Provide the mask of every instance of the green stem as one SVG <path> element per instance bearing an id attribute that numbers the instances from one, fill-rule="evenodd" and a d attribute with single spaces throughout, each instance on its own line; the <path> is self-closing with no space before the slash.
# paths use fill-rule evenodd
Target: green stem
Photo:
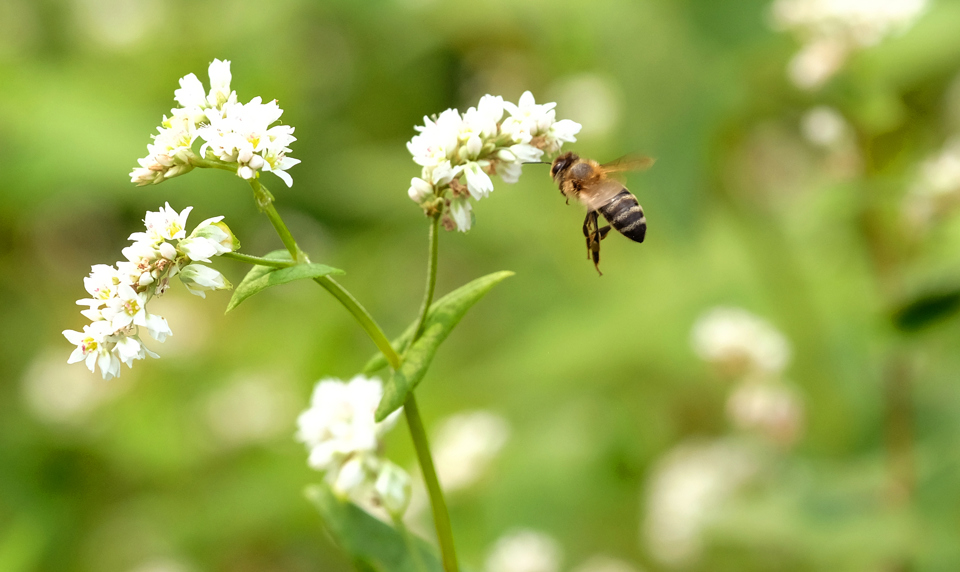
<path id="1" fill-rule="evenodd" d="M 428 441 L 414 393 L 410 392 L 404 404 L 404 411 L 429 495 L 445 572 L 457 572 L 458 565 L 449 514 L 432 458 Z M 429 229 L 429 245 L 426 288 L 415 331 L 409 347 L 419 338 L 422 333 L 425 321 L 434 296 L 437 270 L 439 238 L 438 230 L 440 217 L 439 213 L 434 216 Z"/>
<path id="2" fill-rule="evenodd" d="M 419 462 L 430 497 L 445 572 L 459 572 L 449 516 L 430 451 L 427 437 L 413 392 L 405 400 L 404 409 Z M 403 361 L 374 319 L 355 297 L 329 276 L 324 276 L 313 279 L 334 296 L 356 319 L 388 361 L 392 369 L 397 370 Z M 255 179 L 250 181 L 259 209 L 267 215 L 281 239 L 293 258 L 298 261 L 308 261 L 306 254 L 301 250 L 273 205 L 274 198 L 269 191 Z M 424 307 L 429 309 L 435 288 L 438 244 L 437 225 L 439 218 L 435 218 L 431 231 L 427 290 L 424 300 Z M 421 310 L 419 330 L 426 313 Z"/>
<path id="3" fill-rule="evenodd" d="M 436 275 L 438 260 L 439 223 L 440 219 L 439 213 L 432 217 L 433 219 L 429 231 L 429 247 L 427 273 L 427 282 L 423 301 L 421 306 L 417 323 L 412 340 L 415 341 L 422 334 L 426 318 L 433 299 L 435 291 Z"/>
<path id="4" fill-rule="evenodd" d="M 430 498 L 433 515 L 442 557 L 444 571 L 449 572 L 458 572 L 458 566 L 449 514 L 437 476 L 430 451 L 427 436 L 420 415 L 417 403 L 413 392 L 411 392 L 404 404 L 404 411 Z"/>
<path id="5" fill-rule="evenodd" d="M 208 160 L 197 157 L 197 158 L 190 158 L 190 164 L 196 167 L 207 168 L 212 168 L 224 170 L 236 173 L 239 166 L 237 163 L 225 163 L 221 161 Z"/>
<path id="6" fill-rule="evenodd" d="M 221 255 L 221 257 L 238 261 L 253 265 L 266 266 L 278 268 L 284 268 L 296 265 L 296 262 L 288 260 L 279 260 L 271 259 L 234 252 L 228 252 Z"/>
<path id="7" fill-rule="evenodd" d="M 249 180 L 250 184 L 254 191 L 254 196 L 259 210 L 265 214 L 275 229 L 284 245 L 288 250 L 295 261 L 300 262 L 309 262 L 308 257 L 299 247 L 274 206 L 274 197 L 271 192 L 256 179 Z"/>
<path id="8" fill-rule="evenodd" d="M 357 301 L 355 297 L 332 278 L 328 276 L 322 276 L 313 280 L 324 288 L 338 300 L 355 318 L 359 324 L 368 334 L 377 347 L 386 358 L 393 369 L 399 369 L 401 362 L 401 358 L 385 335 L 383 331 L 366 309 Z"/>

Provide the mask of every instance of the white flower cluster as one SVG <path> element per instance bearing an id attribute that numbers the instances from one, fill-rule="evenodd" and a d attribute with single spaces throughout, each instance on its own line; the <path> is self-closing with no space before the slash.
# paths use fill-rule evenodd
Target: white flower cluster
<path id="1" fill-rule="evenodd" d="M 570 120 L 556 120 L 555 103 L 537 104 L 529 90 L 521 96 L 517 104 L 505 101 L 500 96 L 484 95 L 476 106 L 461 114 L 455 109 L 449 109 L 432 118 L 425 117 L 423 126 L 414 127 L 418 133 L 406 144 L 416 163 L 422 167 L 421 177 L 411 179 L 409 197 L 427 210 L 437 208 L 437 199 L 443 199 L 451 218 L 444 218 L 445 226 L 466 232 L 472 225 L 472 206 L 468 199 L 479 200 L 489 195 L 494 189 L 490 175 L 497 174 L 505 183 L 516 183 L 520 177 L 523 163 L 540 161 L 544 154 L 557 153 L 565 142 L 575 142 L 582 125 Z M 451 197 L 445 196 L 449 189 Z"/>
<path id="2" fill-rule="evenodd" d="M 485 563 L 485 572 L 559 572 L 562 559 L 562 551 L 558 541 L 543 533 L 527 529 L 520 529 L 507 534 L 500 538 L 493 547 Z"/>
<path id="3" fill-rule="evenodd" d="M 695 350 L 702 359 L 719 367 L 723 372 L 735 377 L 745 375 L 764 375 L 779 374 L 786 366 L 790 357 L 790 348 L 784 336 L 766 321 L 740 308 L 718 307 L 706 313 L 694 325 L 692 335 L 692 343 Z"/>
<path id="4" fill-rule="evenodd" d="M 753 431 L 778 444 L 786 446 L 794 444 L 801 435 L 804 423 L 804 405 L 799 395 L 783 379 L 783 372 L 789 362 L 790 354 L 789 344 L 782 334 L 766 321 L 742 309 L 722 307 L 707 312 L 693 327 L 693 345 L 700 357 L 718 367 L 724 374 L 739 381 L 739 385 L 728 398 L 727 413 L 734 426 L 743 430 Z"/>
<path id="5" fill-rule="evenodd" d="M 804 89 L 815 89 L 820 87 L 836 73 L 854 51 L 875 45 L 890 35 L 903 32 L 911 26 L 927 8 L 927 0 L 776 0 L 771 8 L 775 28 L 793 32 L 804 45 L 789 64 L 789 76 L 796 85 Z"/>
<path id="6" fill-rule="evenodd" d="M 287 156 L 290 151 L 289 145 L 296 140 L 293 136 L 294 128 L 286 125 L 270 126 L 278 121 L 283 112 L 275 100 L 264 104 L 259 96 L 244 104 L 239 102 L 235 91 L 230 90 L 231 79 L 230 62 L 215 59 L 209 67 L 210 90 L 206 90 L 198 78 L 192 73 L 178 80 L 181 87 L 174 92 L 175 101 L 181 106 L 171 110 L 171 117 L 164 117 L 152 144 L 148 144 L 148 156 L 138 160 L 140 167 L 131 171 L 131 181 L 139 185 L 156 184 L 189 171 L 196 167 L 200 158 L 223 163 L 234 169 L 241 178 L 249 180 L 257 177 L 260 171 L 272 172 L 281 178 L 289 188 L 292 184 L 292 177 L 285 171 L 301 161 Z M 203 141 L 198 154 L 192 148 L 197 139 Z"/>
<path id="7" fill-rule="evenodd" d="M 907 195 L 905 208 L 908 219 L 915 227 L 924 228 L 932 221 L 948 213 L 960 204 L 960 136 L 950 140 L 939 153 L 923 162 L 916 180 Z"/>
<path id="8" fill-rule="evenodd" d="M 645 518 L 641 535 L 654 558 L 662 563 L 674 566 L 686 565 L 697 560 L 704 547 L 703 532 L 727 500 L 755 475 L 760 467 L 752 451 L 736 441 L 721 440 L 714 442 L 680 444 L 655 465 L 646 489 Z"/>
<path id="9" fill-rule="evenodd" d="M 777 444 L 787 446 L 794 444 L 802 434 L 805 418 L 803 401 L 797 393 L 785 383 L 764 381 L 748 381 L 741 384 L 729 397 L 726 405 L 728 417 L 737 428 L 747 431 L 755 431 Z"/>
<path id="10" fill-rule="evenodd" d="M 156 341 L 163 342 L 171 333 L 165 318 L 146 312 L 146 305 L 153 297 L 162 295 L 168 287 L 170 278 L 178 276 L 191 293 L 205 298 L 204 290 L 231 289 L 230 283 L 218 271 L 196 262 L 210 262 L 210 258 L 237 249 L 239 245 L 229 228 L 222 221 L 223 217 L 214 217 L 201 222 L 191 234 L 187 235 L 185 230 L 187 218 L 193 207 L 189 207 L 178 213 L 167 204 L 156 212 L 147 212 L 144 221 L 147 231 L 132 234 L 129 239 L 135 242 L 122 250 L 125 259 L 114 266 L 95 265 L 83 283 L 91 298 L 78 300 L 77 304 L 88 308 L 80 312 L 92 322 L 81 331 L 65 330 L 62 334 L 76 346 L 67 363 L 84 362 L 92 373 L 98 365 L 105 380 L 119 375 L 121 362 L 132 368 L 132 361 L 157 356 L 144 346 L 139 336 L 139 328 L 143 327 Z"/>
<path id="11" fill-rule="evenodd" d="M 315 385 L 310 408 L 299 415 L 297 439 L 305 444 L 309 451 L 308 463 L 314 469 L 325 472 L 325 478 L 337 494 L 355 501 L 362 506 L 366 504 L 384 507 L 393 517 L 399 517 L 406 510 L 410 496 L 410 478 L 401 468 L 380 456 L 381 438 L 393 427 L 399 414 L 399 409 L 379 424 L 375 420 L 375 412 L 384 392 L 380 379 L 357 376 L 348 382 L 337 379 L 323 379 Z"/>

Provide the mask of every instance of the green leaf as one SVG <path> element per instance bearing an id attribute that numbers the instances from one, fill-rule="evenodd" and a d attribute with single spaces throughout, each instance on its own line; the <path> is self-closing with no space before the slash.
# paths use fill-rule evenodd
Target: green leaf
<path id="1" fill-rule="evenodd" d="M 424 376 L 438 348 L 461 319 L 468 309 L 478 301 L 497 284 L 514 273 L 502 271 L 479 278 L 448 294 L 432 305 L 425 321 L 422 335 L 406 351 L 401 367 L 393 374 L 384 387 L 384 394 L 376 413 L 376 420 L 380 421 L 402 406 L 408 394 L 417 386 Z"/>
<path id="2" fill-rule="evenodd" d="M 332 274 L 343 274 L 343 271 L 326 265 L 325 264 L 300 264 L 284 268 L 277 268 L 265 266 L 254 266 L 235 289 L 226 311 L 231 311 L 248 298 L 271 286 L 283 284 L 302 279 L 312 279 Z M 285 250 L 279 250 L 267 254 L 265 258 L 276 260 L 292 260 L 289 252 Z"/>
<path id="3" fill-rule="evenodd" d="M 893 319 L 895 326 L 902 331 L 910 332 L 917 331 L 955 314 L 960 310 L 960 288 L 956 288 L 937 292 L 924 294 L 903 305 L 894 312 Z"/>
<path id="4" fill-rule="evenodd" d="M 305 494 L 319 511 L 326 527 L 338 545 L 353 558 L 358 569 L 382 572 L 443 572 L 443 568 L 432 548 L 420 538 L 413 537 L 412 541 L 419 555 L 419 560 L 411 551 L 411 546 L 401 532 L 373 517 L 352 503 L 339 499 L 326 484 L 309 486 Z"/>

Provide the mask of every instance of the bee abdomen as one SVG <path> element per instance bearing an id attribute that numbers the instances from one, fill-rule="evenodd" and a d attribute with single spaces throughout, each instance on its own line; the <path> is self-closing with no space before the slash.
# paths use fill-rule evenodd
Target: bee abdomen
<path id="1" fill-rule="evenodd" d="M 637 242 L 643 242 L 646 230 L 646 219 L 642 208 L 634 195 L 624 188 L 605 205 L 598 209 L 611 226 L 626 237 Z"/>

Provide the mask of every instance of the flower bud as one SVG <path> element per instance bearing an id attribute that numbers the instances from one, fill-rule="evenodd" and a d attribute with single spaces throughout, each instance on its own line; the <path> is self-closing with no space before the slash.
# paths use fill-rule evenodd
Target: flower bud
<path id="1" fill-rule="evenodd" d="M 433 186 L 422 179 L 416 177 L 411 179 L 411 185 L 408 191 L 408 196 L 415 202 L 419 204 L 429 195 L 433 193 Z"/>
<path id="2" fill-rule="evenodd" d="M 384 508 L 395 518 L 400 518 L 409 504 L 411 495 L 411 481 L 409 475 L 398 466 L 390 462 L 385 462 L 381 469 L 374 486 L 376 492 Z"/>
<path id="3" fill-rule="evenodd" d="M 240 177 L 246 180 L 254 179 L 256 172 L 248 166 L 243 166 L 238 169 L 237 173 Z"/>
<path id="4" fill-rule="evenodd" d="M 168 242 L 164 242 L 159 245 L 159 251 L 162 257 L 168 260 L 174 260 L 177 256 L 177 250 L 173 245 Z"/>
<path id="5" fill-rule="evenodd" d="M 212 268 L 199 264 L 193 263 L 183 268 L 179 274 L 180 279 L 186 288 L 193 294 L 205 298 L 205 291 L 230 289 L 232 286 L 228 280 L 218 271 Z"/>

